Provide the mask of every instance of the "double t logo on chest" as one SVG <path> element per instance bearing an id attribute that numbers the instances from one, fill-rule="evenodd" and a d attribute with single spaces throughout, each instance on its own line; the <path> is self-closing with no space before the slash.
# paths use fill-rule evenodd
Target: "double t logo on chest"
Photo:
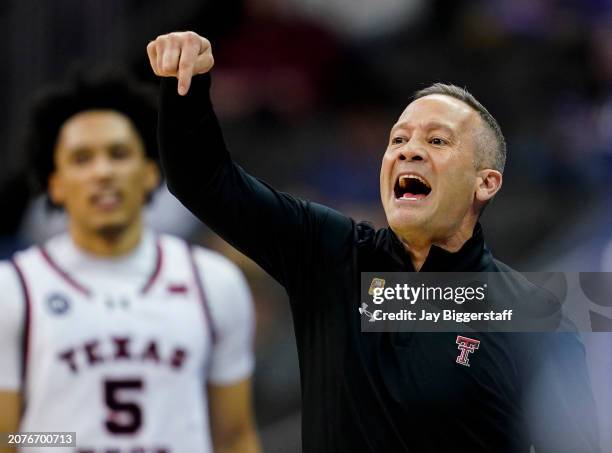
<path id="1" fill-rule="evenodd" d="M 461 351 L 459 355 L 456 360 L 456 363 L 466 366 L 470 366 L 469 363 L 469 355 L 479 348 L 480 342 L 481 341 L 457 335 L 456 342 L 460 351 Z"/>

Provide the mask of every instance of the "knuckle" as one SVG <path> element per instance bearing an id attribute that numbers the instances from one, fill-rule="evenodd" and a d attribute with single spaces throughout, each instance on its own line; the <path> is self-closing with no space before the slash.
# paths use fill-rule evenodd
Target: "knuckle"
<path id="1" fill-rule="evenodd" d="M 169 73 L 173 70 L 172 65 L 170 62 L 166 61 L 164 61 L 162 65 L 162 68 L 164 72 Z"/>
<path id="2" fill-rule="evenodd" d="M 192 55 L 196 56 L 200 54 L 200 47 L 199 42 L 193 42 L 189 44 L 188 50 Z"/>

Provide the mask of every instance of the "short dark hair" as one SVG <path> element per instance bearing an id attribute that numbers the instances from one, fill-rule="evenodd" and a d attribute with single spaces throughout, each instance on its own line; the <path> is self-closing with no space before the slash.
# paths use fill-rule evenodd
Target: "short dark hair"
<path id="1" fill-rule="evenodd" d="M 158 161 L 158 155 L 156 134 L 157 112 L 156 90 L 147 84 L 137 81 L 121 69 L 101 68 L 88 69 L 81 67 L 73 70 L 71 75 L 61 84 L 51 86 L 40 92 L 32 101 L 24 137 L 24 145 L 28 163 L 29 176 L 31 187 L 34 193 L 46 192 L 49 177 L 54 170 L 54 155 L 59 133 L 66 120 L 81 112 L 89 110 L 114 110 L 126 115 L 131 121 L 143 142 L 146 157 Z"/>
<path id="2" fill-rule="evenodd" d="M 506 161 L 506 142 L 500 127 L 497 121 L 481 103 L 470 93 L 464 88 L 449 84 L 437 83 L 420 90 L 414 93 L 413 101 L 426 96 L 437 94 L 452 97 L 461 101 L 473 108 L 479 115 L 488 131 L 489 137 L 480 137 L 479 156 L 477 156 L 477 166 L 484 164 L 489 165 L 494 169 L 503 173 Z"/>

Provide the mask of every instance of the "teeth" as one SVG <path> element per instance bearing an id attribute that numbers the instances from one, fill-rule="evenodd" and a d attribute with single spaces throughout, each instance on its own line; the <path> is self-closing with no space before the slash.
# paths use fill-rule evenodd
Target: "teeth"
<path id="1" fill-rule="evenodd" d="M 429 184 L 422 178 L 417 175 L 411 175 L 404 175 L 400 176 L 399 182 L 399 186 L 402 190 L 406 188 L 408 183 L 408 179 L 414 179 L 418 180 L 422 183 L 427 187 L 430 188 Z"/>
<path id="2" fill-rule="evenodd" d="M 110 193 L 106 192 L 108 193 L 103 193 L 95 195 L 92 199 L 92 200 L 95 204 L 102 205 L 107 205 L 117 203 L 119 202 L 119 195 L 116 193 Z"/>
<path id="3" fill-rule="evenodd" d="M 117 200 L 118 198 L 116 195 L 112 194 L 106 194 L 98 197 L 98 200 L 104 202 L 111 202 Z"/>

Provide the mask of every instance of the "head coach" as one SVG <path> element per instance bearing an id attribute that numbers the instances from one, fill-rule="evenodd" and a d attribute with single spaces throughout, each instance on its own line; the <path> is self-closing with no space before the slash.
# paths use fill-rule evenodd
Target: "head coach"
<path id="1" fill-rule="evenodd" d="M 457 333 L 361 333 L 358 306 L 361 271 L 486 272 L 511 271 L 486 249 L 478 215 L 501 188 L 506 146 L 499 125 L 486 109 L 468 92 L 451 85 L 437 84 L 418 92 L 392 128 L 380 172 L 380 192 L 389 227 L 376 231 L 368 223 L 359 223 L 327 207 L 274 190 L 236 165 L 228 154 L 209 96 L 210 76 L 213 60 L 210 42 L 192 32 L 178 32 L 158 37 L 146 47 L 154 73 L 163 77 L 159 129 L 162 162 L 171 191 L 206 224 L 255 261 L 286 288 L 291 302 L 301 371 L 303 451 L 308 452 L 529 452 L 533 445 L 537 452 L 599 452 L 597 422 L 582 343 L 574 333 L 526 334 L 481 333 L 472 335 L 480 345 L 466 366 L 458 361 Z"/>

